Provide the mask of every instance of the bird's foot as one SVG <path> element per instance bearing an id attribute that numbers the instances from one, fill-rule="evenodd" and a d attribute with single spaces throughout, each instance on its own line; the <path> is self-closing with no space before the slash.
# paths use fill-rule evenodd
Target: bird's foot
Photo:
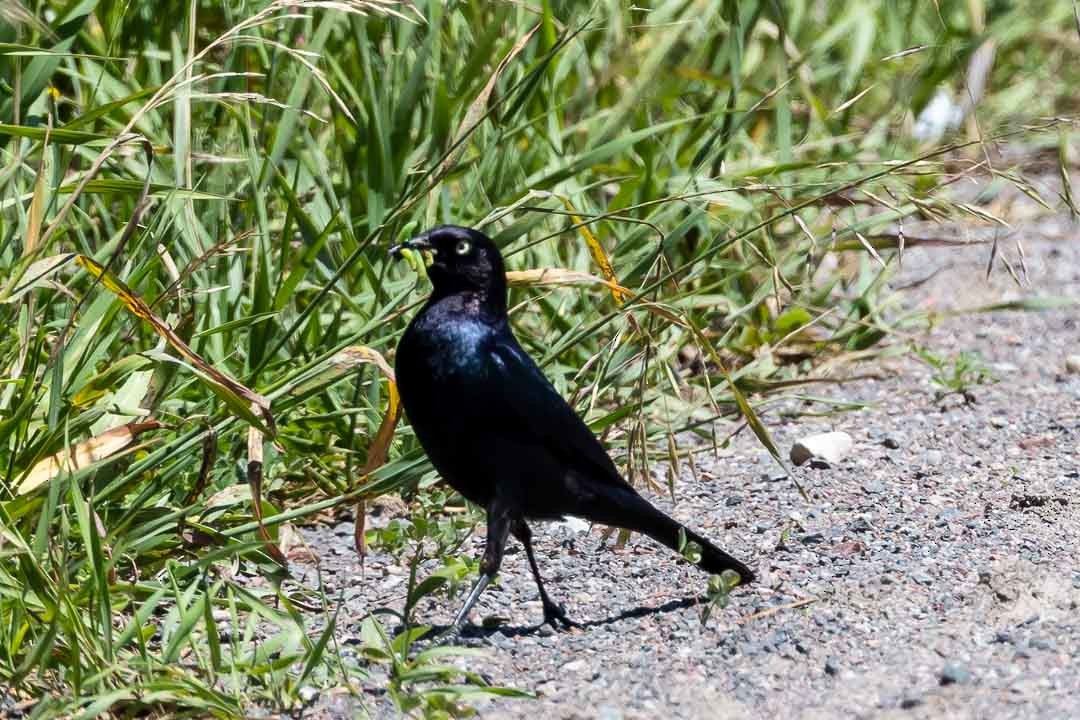
<path id="1" fill-rule="evenodd" d="M 464 627 L 454 623 L 440 630 L 432 630 L 422 639 L 431 641 L 429 647 L 441 647 L 454 644 L 460 639 Z"/>
<path id="2" fill-rule="evenodd" d="M 550 625 L 557 630 L 568 630 L 576 627 L 580 627 L 579 623 L 575 622 L 568 617 L 562 607 L 552 602 L 548 601 L 543 603 L 544 623 Z"/>
<path id="3" fill-rule="evenodd" d="M 429 648 L 455 646 L 492 646 L 492 642 L 487 637 L 468 632 L 466 626 L 451 625 L 440 632 L 433 634 Z"/>

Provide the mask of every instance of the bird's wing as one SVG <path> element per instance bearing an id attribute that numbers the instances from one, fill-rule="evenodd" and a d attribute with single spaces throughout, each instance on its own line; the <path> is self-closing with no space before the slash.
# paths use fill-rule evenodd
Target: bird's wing
<path id="1" fill-rule="evenodd" d="M 547 451 L 559 458 L 568 466 L 589 477 L 622 486 L 627 484 L 594 434 L 566 401 L 559 394 L 535 363 L 513 339 L 502 339 L 495 342 L 490 350 L 494 382 L 491 388 L 496 393 L 486 411 L 495 413 L 504 431 L 519 433 L 530 441 L 542 444 Z"/>

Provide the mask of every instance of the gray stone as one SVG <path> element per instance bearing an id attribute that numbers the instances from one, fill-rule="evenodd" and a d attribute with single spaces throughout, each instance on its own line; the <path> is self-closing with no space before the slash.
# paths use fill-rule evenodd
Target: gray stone
<path id="1" fill-rule="evenodd" d="M 939 681 L 940 685 L 945 686 L 956 684 L 967 684 L 971 682 L 972 678 L 971 673 L 960 665 L 953 662 L 947 662 L 940 674 Z"/>

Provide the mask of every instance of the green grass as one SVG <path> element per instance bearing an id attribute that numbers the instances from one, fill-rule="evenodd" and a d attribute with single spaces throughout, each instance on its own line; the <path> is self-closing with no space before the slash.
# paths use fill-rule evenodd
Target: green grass
<path id="1" fill-rule="evenodd" d="M 344 2 L 247 3 L 0 0 L 0 574 L 0 685 L 41 717 L 186 713 L 237 718 L 256 707 L 297 708 L 305 686 L 355 689 L 383 676 L 399 709 L 415 714 L 456 714 L 485 689 L 480 679 L 411 650 L 411 633 L 392 638 L 374 618 L 366 622 L 364 654 L 344 657 L 332 634 L 337 598 L 304 595 L 282 579 L 272 556 L 279 529 L 390 491 L 416 498 L 420 525 L 369 540 L 408 555 L 435 533 L 445 554 L 469 523 L 440 524 L 427 464 L 406 422 L 395 425 L 387 359 L 426 286 L 409 265 L 389 263 L 386 246 L 439 221 L 481 226 L 503 246 L 512 270 L 559 269 L 566 284 L 540 284 L 527 273 L 512 294 L 513 319 L 523 342 L 600 434 L 633 481 L 647 484 L 658 461 L 681 467 L 700 449 L 675 439 L 690 430 L 714 444 L 713 419 L 743 415 L 766 444 L 769 418 L 751 410 L 819 369 L 878 353 L 897 322 L 884 284 L 897 261 L 894 225 L 902 219 L 995 223 L 989 212 L 958 202 L 951 191 L 963 173 L 993 174 L 989 195 L 1010 184 L 1039 194 L 1022 170 L 984 162 L 1000 138 L 1047 151 L 1068 168 L 1078 70 L 1073 9 L 1063 2 L 739 2 L 657 0 L 648 11 L 619 2 Z M 911 141 L 912 119 L 943 81 L 958 91 L 970 55 L 987 39 L 996 43 L 996 62 L 976 118 L 932 146 Z M 1042 198 L 1049 208 L 1074 201 L 1068 189 Z M 464 569 L 447 555 L 446 587 Z"/>

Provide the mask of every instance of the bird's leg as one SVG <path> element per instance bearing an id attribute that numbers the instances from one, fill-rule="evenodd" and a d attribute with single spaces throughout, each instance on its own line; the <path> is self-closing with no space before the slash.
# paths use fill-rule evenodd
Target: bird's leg
<path id="1" fill-rule="evenodd" d="M 456 632 L 461 630 L 467 619 L 468 614 L 479 598 L 483 591 L 490 582 L 492 577 L 486 574 L 481 574 L 468 595 L 464 605 L 457 614 L 452 624 L 451 629 Z"/>
<path id="2" fill-rule="evenodd" d="M 505 547 L 512 523 L 510 511 L 496 499 L 492 501 L 487 513 L 487 536 L 484 554 L 480 564 L 480 577 L 470 592 L 463 606 L 456 616 L 451 628 L 452 632 L 460 632 L 466 621 L 469 613 L 478 600 L 483 591 L 499 571 L 503 558 Z"/>
<path id="3" fill-rule="evenodd" d="M 532 545 L 532 531 L 524 521 L 520 520 L 516 524 L 513 532 L 515 537 L 523 544 L 530 567 L 538 588 L 543 607 L 544 622 L 557 629 L 561 626 L 565 628 L 573 627 L 578 624 L 568 618 L 563 607 L 553 602 L 544 587 L 542 578 L 535 557 Z"/>

